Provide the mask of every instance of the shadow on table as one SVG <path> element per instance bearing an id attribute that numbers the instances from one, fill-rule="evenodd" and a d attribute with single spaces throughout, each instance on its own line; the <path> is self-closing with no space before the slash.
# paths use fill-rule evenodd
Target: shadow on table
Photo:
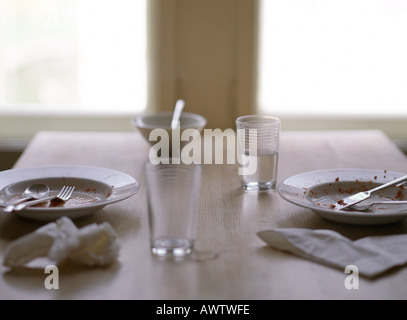
<path id="1" fill-rule="evenodd" d="M 9 285 L 17 289 L 24 289 L 24 292 L 28 293 L 31 291 L 42 295 L 31 297 L 34 299 L 39 299 L 44 298 L 42 294 L 51 295 L 54 299 L 60 296 L 64 298 L 68 298 L 84 290 L 93 290 L 100 285 L 106 286 L 110 281 L 114 279 L 121 266 L 120 262 L 116 261 L 112 265 L 104 267 L 90 267 L 79 265 L 69 261 L 66 261 L 59 264 L 55 268 L 45 272 L 46 265 L 39 266 L 41 263 L 33 267 L 22 267 L 10 269 L 2 274 L 4 281 Z M 103 296 L 103 291 L 98 293 Z M 50 288 L 49 286 L 54 286 L 58 286 Z M 98 279 L 101 281 L 94 281 Z"/>

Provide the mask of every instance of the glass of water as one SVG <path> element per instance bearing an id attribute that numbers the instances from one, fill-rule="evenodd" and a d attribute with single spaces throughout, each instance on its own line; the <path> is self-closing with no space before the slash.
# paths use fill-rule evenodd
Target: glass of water
<path id="1" fill-rule="evenodd" d="M 241 177 L 242 186 L 244 190 L 257 192 L 275 190 L 276 187 L 279 149 L 279 141 L 281 122 L 279 118 L 265 115 L 248 115 L 236 118 L 237 141 L 239 168 L 239 174 Z"/>
<path id="2" fill-rule="evenodd" d="M 194 246 L 196 230 L 196 222 L 198 217 L 201 180 L 201 166 L 197 164 L 169 164 L 159 164 L 155 165 L 147 161 L 145 170 L 147 187 L 149 216 L 150 238 L 151 249 L 153 254 L 162 258 L 179 260 L 185 257 L 191 253 Z"/>

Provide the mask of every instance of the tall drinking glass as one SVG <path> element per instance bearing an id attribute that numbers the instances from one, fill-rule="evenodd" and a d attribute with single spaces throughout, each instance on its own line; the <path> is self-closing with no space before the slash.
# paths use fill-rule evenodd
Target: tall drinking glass
<path id="1" fill-rule="evenodd" d="M 150 239 L 152 253 L 157 256 L 164 258 L 179 259 L 184 257 L 191 253 L 194 246 L 196 231 L 196 224 L 199 208 L 199 201 L 201 181 L 201 166 L 196 164 L 162 164 L 154 165 L 149 162 L 146 165 L 146 176 L 148 199 Z"/>

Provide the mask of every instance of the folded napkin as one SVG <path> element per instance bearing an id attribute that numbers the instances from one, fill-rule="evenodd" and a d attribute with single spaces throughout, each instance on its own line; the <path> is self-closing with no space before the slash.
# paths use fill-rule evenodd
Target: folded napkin
<path id="1" fill-rule="evenodd" d="M 356 266 L 360 275 L 373 278 L 393 267 L 404 265 L 407 261 L 407 234 L 384 236 L 375 236 L 362 238 L 358 240 L 353 241 L 331 230 L 314 230 L 298 228 L 277 228 L 258 232 L 257 235 L 270 246 L 277 249 L 290 252 L 301 257 L 333 267 L 340 268 L 343 272 L 347 266 L 352 265 Z"/>

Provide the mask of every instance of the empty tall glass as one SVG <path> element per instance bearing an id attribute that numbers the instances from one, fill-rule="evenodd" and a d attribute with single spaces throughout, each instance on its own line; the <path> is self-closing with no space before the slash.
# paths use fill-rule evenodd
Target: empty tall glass
<path id="1" fill-rule="evenodd" d="M 184 257 L 192 252 L 194 246 L 196 231 L 196 224 L 199 208 L 199 201 L 201 181 L 201 166 L 194 164 L 162 164 L 154 165 L 148 162 L 146 165 L 146 176 L 148 200 L 150 235 L 150 240 L 152 253 L 160 257 L 166 258 L 179 259 Z"/>

